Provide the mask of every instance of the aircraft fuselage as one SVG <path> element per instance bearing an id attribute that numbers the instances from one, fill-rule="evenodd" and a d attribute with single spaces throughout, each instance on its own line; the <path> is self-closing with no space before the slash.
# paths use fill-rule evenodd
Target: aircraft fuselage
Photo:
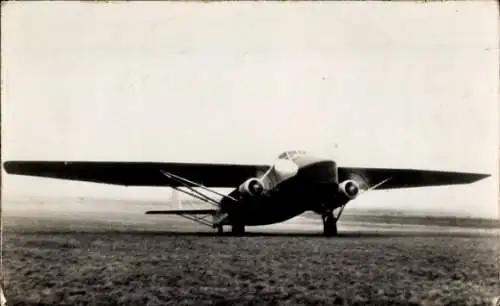
<path id="1" fill-rule="evenodd" d="M 221 204 L 222 211 L 229 213 L 229 223 L 237 223 L 250 226 L 259 225 L 265 225 L 282 222 L 301 214 L 306 211 L 311 210 L 321 214 L 339 207 L 345 203 L 339 195 L 338 190 L 339 183 L 336 163 L 332 160 L 306 155 L 299 155 L 285 160 L 292 166 L 297 167 L 292 176 L 282 179 L 272 179 L 279 175 L 279 169 L 273 168 L 257 179 L 264 182 L 264 191 L 258 195 L 249 195 L 237 188 L 228 195 L 240 201 L 236 202 L 224 198 Z"/>

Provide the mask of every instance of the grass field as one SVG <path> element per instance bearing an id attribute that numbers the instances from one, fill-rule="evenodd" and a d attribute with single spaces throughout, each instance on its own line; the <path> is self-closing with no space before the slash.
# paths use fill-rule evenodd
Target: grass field
<path id="1" fill-rule="evenodd" d="M 170 231 L 137 230 L 126 232 L 125 227 L 113 230 L 113 224 L 72 220 L 46 221 L 37 223 L 32 219 L 11 219 L 7 220 L 4 249 L 5 290 L 9 305 L 182 305 L 276 304 L 299 305 L 309 304 L 372 305 L 491 305 L 492 297 L 500 295 L 500 240 L 498 236 L 407 235 L 372 234 L 346 235 L 332 239 L 310 234 L 280 235 L 253 235 L 249 237 L 219 237 L 209 233 L 177 233 Z"/>
<path id="2" fill-rule="evenodd" d="M 475 218 L 443 216 L 408 215 L 384 215 L 362 214 L 350 213 L 348 212 L 343 215 L 341 221 L 352 221 L 370 223 L 404 224 L 407 225 L 420 225 L 443 226 L 448 226 L 470 228 L 500 228 L 500 220 L 498 219 Z M 306 212 L 303 216 L 310 218 L 320 218 L 317 214 L 310 212 Z"/>

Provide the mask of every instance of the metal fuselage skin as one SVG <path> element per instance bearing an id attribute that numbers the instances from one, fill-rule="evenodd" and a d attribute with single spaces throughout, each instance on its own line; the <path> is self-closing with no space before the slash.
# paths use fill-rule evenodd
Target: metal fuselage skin
<path id="1" fill-rule="evenodd" d="M 228 195 L 240 200 L 236 202 L 224 198 L 221 202 L 222 211 L 229 214 L 228 222 L 251 226 L 272 224 L 285 221 L 310 210 L 314 211 L 320 214 L 330 211 L 344 204 L 338 196 L 338 179 L 337 166 L 334 161 L 309 155 L 301 155 L 289 160 L 297 166 L 296 174 L 278 183 L 271 188 L 265 190 L 261 195 L 253 196 L 241 193 L 239 189 L 234 190 Z M 264 179 L 269 172 L 259 178 Z"/>

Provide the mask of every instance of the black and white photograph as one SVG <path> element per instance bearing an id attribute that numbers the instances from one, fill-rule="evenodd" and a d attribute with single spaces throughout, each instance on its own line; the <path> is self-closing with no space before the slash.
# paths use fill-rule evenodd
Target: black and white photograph
<path id="1" fill-rule="evenodd" d="M 1 8 L 1 193 L 0 306 L 33 305 L 500 305 L 500 203 L 499 10 L 497 1 L 177 1 L 5 1 Z"/>

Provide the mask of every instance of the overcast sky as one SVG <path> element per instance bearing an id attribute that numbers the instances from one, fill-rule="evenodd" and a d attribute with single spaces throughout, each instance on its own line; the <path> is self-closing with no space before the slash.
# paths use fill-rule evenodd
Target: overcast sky
<path id="1" fill-rule="evenodd" d="M 471 185 L 435 188 L 373 192 L 352 203 L 359 206 L 451 211 L 487 216 L 498 216 L 498 154 L 499 150 L 498 115 L 498 19 L 496 2 L 385 3 L 366 2 L 280 3 L 247 2 L 243 3 L 128 3 L 124 2 L 108 3 L 4 3 L 2 23 L 2 159 L 160 161 L 270 163 L 282 150 L 303 149 L 336 159 L 341 165 L 416 168 L 493 173 L 493 177 Z M 165 198 L 171 193 L 166 189 L 131 188 L 3 175 L 4 192 L 8 195 L 83 195 L 125 198 Z"/>

